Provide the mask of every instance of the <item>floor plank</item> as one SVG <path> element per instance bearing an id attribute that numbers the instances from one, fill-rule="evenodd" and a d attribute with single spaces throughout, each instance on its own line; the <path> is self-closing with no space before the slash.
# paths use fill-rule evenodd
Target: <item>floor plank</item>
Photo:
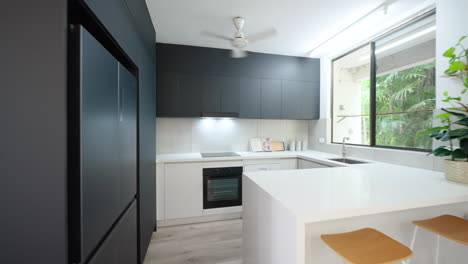
<path id="1" fill-rule="evenodd" d="M 187 225 L 159 228 L 158 232 L 154 233 L 146 256 L 144 264 L 242 264 L 242 219 L 230 220 Z"/>

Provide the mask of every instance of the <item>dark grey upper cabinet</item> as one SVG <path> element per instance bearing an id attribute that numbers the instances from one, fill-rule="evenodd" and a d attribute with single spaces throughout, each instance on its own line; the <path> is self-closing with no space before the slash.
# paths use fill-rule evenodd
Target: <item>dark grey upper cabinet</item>
<path id="1" fill-rule="evenodd" d="M 295 81 L 282 81 L 282 115 L 281 115 L 283 119 L 300 119 L 301 113 L 301 106 L 300 104 L 303 91 L 305 86 L 303 82 Z"/>
<path id="2" fill-rule="evenodd" d="M 309 82 L 306 88 L 303 93 L 301 100 L 301 112 L 300 119 L 307 119 L 316 120 L 320 118 L 320 82 Z"/>
<path id="3" fill-rule="evenodd" d="M 207 76 L 200 76 L 201 100 L 201 112 L 221 112 L 221 98 L 222 86 L 221 77 Z"/>
<path id="4" fill-rule="evenodd" d="M 119 129 L 120 159 L 121 195 L 121 211 L 134 199 L 137 192 L 137 159 L 137 80 L 126 68 L 119 64 Z"/>
<path id="5" fill-rule="evenodd" d="M 81 33 L 82 38 L 81 93 L 81 147 L 82 169 L 81 173 L 82 247 L 82 259 L 86 258 L 97 245 L 100 240 L 110 228 L 121 211 L 120 200 L 119 162 L 118 125 L 118 62 L 105 48 L 86 31 L 82 28 Z"/>
<path id="6" fill-rule="evenodd" d="M 241 78 L 240 81 L 240 109 L 239 116 L 242 118 L 260 118 L 260 104 L 261 92 L 260 79 L 248 78 Z"/>
<path id="7" fill-rule="evenodd" d="M 201 105 L 202 109 L 202 112 L 232 112 L 239 113 L 239 98 L 240 94 L 239 87 L 239 79 L 237 78 L 222 76 L 201 76 L 200 84 L 202 101 Z"/>
<path id="8" fill-rule="evenodd" d="M 319 85 L 317 82 L 295 81 L 282 81 L 282 119 L 317 119 L 319 112 Z"/>
<path id="9" fill-rule="evenodd" d="M 199 117 L 202 110 L 201 103 L 201 93 L 205 77 L 191 74 L 179 74 L 179 99 L 176 106 L 178 110 L 179 116 L 188 117 Z"/>
<path id="10" fill-rule="evenodd" d="M 221 88 L 221 112 L 239 113 L 240 109 L 240 82 L 239 78 L 227 77 L 222 77 Z"/>
<path id="11" fill-rule="evenodd" d="M 281 109 L 282 111 L 281 102 L 281 97 L 282 99 L 281 90 L 281 80 L 263 79 L 261 82 L 261 119 L 281 119 Z"/>
<path id="12" fill-rule="evenodd" d="M 255 53 L 249 53 L 248 57 L 241 59 L 230 59 L 228 50 L 157 43 L 158 74 L 158 96 L 157 117 L 197 117 L 202 112 L 237 112 L 241 118 L 284 119 L 318 119 L 320 67 L 320 60 L 316 59 L 265 54 Z"/>
<path id="13" fill-rule="evenodd" d="M 179 84 L 178 75 L 175 73 L 162 73 L 158 74 L 157 83 L 157 104 L 156 104 L 158 116 L 177 117 L 179 115 L 178 111 L 179 89 Z"/>

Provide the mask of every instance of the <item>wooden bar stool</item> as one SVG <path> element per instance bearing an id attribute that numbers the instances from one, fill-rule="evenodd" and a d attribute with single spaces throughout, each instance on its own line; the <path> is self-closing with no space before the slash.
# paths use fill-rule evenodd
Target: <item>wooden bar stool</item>
<path id="1" fill-rule="evenodd" d="M 374 229 L 368 228 L 346 233 L 321 235 L 322 240 L 332 249 L 346 261 L 353 264 L 388 264 L 400 262 L 404 264 L 408 262 L 404 261 L 408 259 L 412 256 L 412 250 L 397 241 Z"/>
<path id="2" fill-rule="evenodd" d="M 414 250 L 414 246 L 418 229 L 421 228 L 436 234 L 436 246 L 435 263 L 438 263 L 439 259 L 439 255 L 440 239 L 441 236 L 453 241 L 464 245 L 468 245 L 468 220 L 458 217 L 450 215 L 443 215 L 431 219 L 416 221 L 412 221 L 415 226 L 412 239 L 410 248 Z"/>

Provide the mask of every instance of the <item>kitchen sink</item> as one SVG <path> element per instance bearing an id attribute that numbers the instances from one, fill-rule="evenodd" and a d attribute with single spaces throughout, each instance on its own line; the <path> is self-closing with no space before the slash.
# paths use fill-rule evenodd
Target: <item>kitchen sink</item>
<path id="1" fill-rule="evenodd" d="M 332 159 L 328 159 L 330 160 L 343 163 L 350 164 L 360 164 L 367 163 L 369 162 L 365 162 L 351 159 L 343 158 L 334 158 Z"/>

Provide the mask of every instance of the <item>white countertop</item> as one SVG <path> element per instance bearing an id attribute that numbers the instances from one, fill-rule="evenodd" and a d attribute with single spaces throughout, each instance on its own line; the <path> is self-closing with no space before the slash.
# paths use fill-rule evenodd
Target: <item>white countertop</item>
<path id="1" fill-rule="evenodd" d="M 200 153 L 191 153 L 169 154 L 161 154 L 156 156 L 156 163 L 168 163 L 191 162 L 199 162 L 222 161 L 227 161 L 259 159 L 269 159 L 292 158 L 299 158 L 339 166 L 339 165 L 343 166 L 343 164 L 327 160 L 329 158 L 337 158 L 338 156 L 326 153 L 313 151 L 283 151 L 279 152 L 234 152 L 241 156 L 225 157 L 217 157 L 203 158 Z"/>
<path id="2" fill-rule="evenodd" d="M 231 157 L 202 158 L 200 153 L 170 154 L 158 155 L 156 163 L 191 162 L 201 162 L 260 159 L 299 158 L 330 165 L 336 165 L 341 167 L 292 170 L 249 172 L 243 174 L 249 178 L 287 208 L 296 214 L 298 218 L 306 223 L 358 216 L 462 202 L 468 202 L 468 185 L 447 181 L 443 173 L 439 172 L 372 161 L 368 163 L 351 165 L 330 161 L 329 158 L 337 158 L 337 155 L 313 151 L 301 151 L 297 152 L 285 151 L 283 152 L 236 152 L 241 156 Z"/>
<path id="3" fill-rule="evenodd" d="M 244 174 L 292 212 L 302 221 L 306 223 L 395 211 L 447 204 L 462 202 L 468 202 L 468 185 L 451 182 L 445 179 L 443 173 L 438 172 L 376 162 L 365 164 L 353 165 L 346 167 L 326 168 L 299 170 L 255 172 L 249 172 Z"/>

